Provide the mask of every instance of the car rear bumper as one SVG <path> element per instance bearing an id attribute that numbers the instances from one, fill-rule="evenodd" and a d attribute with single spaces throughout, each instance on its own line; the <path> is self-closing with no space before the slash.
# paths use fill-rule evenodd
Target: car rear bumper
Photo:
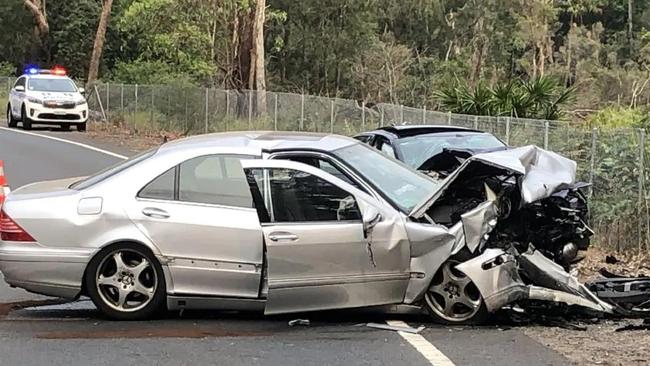
<path id="1" fill-rule="evenodd" d="M 91 253 L 85 250 L 66 250 L 45 248 L 35 243 L 24 243 L 0 242 L 0 271 L 9 285 L 21 288 L 36 293 L 45 295 L 72 299 L 77 297 L 81 291 L 82 280 L 85 269 L 90 257 Z"/>

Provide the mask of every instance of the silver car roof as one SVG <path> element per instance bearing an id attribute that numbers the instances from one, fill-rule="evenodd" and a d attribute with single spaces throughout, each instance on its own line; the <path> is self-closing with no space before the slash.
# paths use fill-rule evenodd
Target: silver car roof
<path id="1" fill-rule="evenodd" d="M 248 131 L 244 132 L 235 132 L 217 133 L 194 136 L 170 142 L 160 146 L 159 153 L 172 153 L 180 150 L 184 151 L 196 149 L 204 149 L 214 147 L 218 147 L 254 149 L 259 149 L 263 151 L 274 151 L 288 149 L 305 149 L 325 151 L 332 151 L 344 147 L 360 143 L 352 138 L 331 134 L 299 132 Z"/>

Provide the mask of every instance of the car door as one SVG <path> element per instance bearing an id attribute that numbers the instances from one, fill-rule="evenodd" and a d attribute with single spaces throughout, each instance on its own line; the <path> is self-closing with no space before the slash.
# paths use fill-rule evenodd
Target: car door
<path id="1" fill-rule="evenodd" d="M 224 155 L 216 154 L 195 157 L 185 161 L 163 173 L 140 190 L 134 207 L 129 210 L 130 217 L 158 248 L 167 261 L 172 280 L 172 292 L 177 295 L 195 295 L 252 298 L 259 297 L 261 283 L 263 259 L 263 240 L 261 227 L 243 171 L 239 162 L 241 155 Z"/>
<path id="2" fill-rule="evenodd" d="M 283 160 L 246 160 L 242 162 L 253 192 L 260 192 L 256 203 L 264 235 L 268 266 L 268 296 L 265 310 L 266 314 L 369 306 L 402 302 L 409 277 L 410 249 L 403 223 L 403 218 L 399 213 L 349 184 L 321 170 L 305 164 Z"/>
<path id="3" fill-rule="evenodd" d="M 10 102 L 13 115 L 19 117 L 21 112 L 22 101 L 24 97 L 25 93 L 24 91 L 17 91 L 16 88 L 18 86 L 22 86 L 24 89 L 26 78 L 24 77 L 19 77 L 16 81 L 10 93 Z"/>

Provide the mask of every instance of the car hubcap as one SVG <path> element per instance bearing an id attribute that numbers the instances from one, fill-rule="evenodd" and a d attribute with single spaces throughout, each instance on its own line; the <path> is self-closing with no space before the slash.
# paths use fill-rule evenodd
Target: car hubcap
<path id="1" fill-rule="evenodd" d="M 124 312 L 132 312 L 144 308 L 153 298 L 158 282 L 156 271 L 144 255 L 134 250 L 120 250 L 105 256 L 98 268 L 96 276 L 96 284 L 99 295 L 105 304 L 116 310 Z"/>
<path id="2" fill-rule="evenodd" d="M 434 277 L 432 283 L 425 296 L 426 301 L 435 314 L 448 321 L 453 322 L 461 322 L 471 319 L 479 310 L 482 303 L 482 299 L 480 293 L 469 277 L 454 268 L 460 262 L 452 260 L 449 260 L 443 264 Z"/>

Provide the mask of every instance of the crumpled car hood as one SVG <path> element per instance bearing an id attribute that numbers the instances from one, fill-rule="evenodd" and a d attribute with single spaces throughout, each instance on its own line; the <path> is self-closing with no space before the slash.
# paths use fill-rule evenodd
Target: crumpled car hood
<path id="1" fill-rule="evenodd" d="M 437 190 L 433 192 L 410 212 L 409 216 L 416 218 L 422 217 L 426 212 L 463 171 L 473 164 L 484 164 L 508 170 L 518 175 L 521 196 L 524 203 L 531 203 L 550 196 L 556 191 L 573 186 L 575 182 L 577 166 L 576 162 L 551 151 L 545 150 L 536 146 L 530 145 L 506 150 L 474 155 L 466 160 L 460 167 L 444 180 Z"/>

